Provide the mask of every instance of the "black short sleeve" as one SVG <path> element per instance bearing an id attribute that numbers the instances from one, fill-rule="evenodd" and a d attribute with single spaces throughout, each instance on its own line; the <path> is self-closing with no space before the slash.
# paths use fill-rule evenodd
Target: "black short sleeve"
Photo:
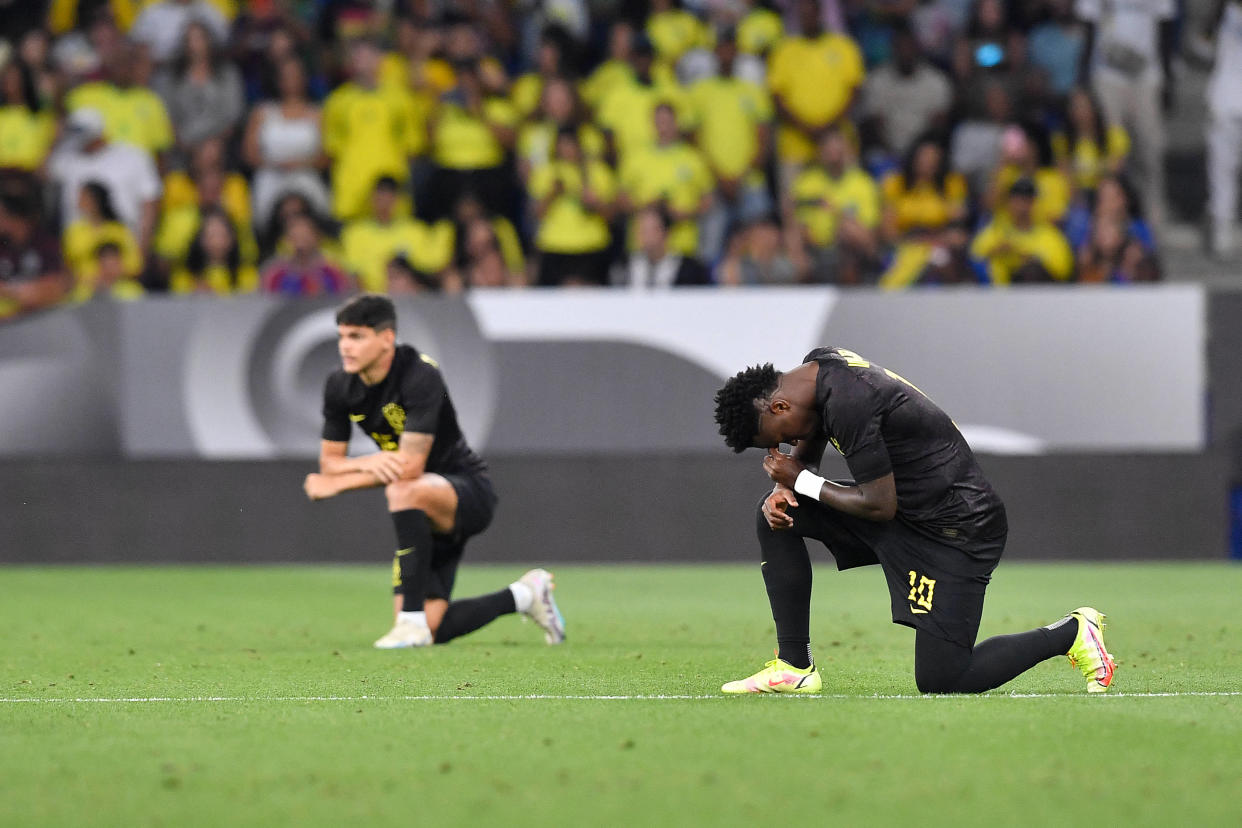
<path id="1" fill-rule="evenodd" d="M 826 347 L 817 347 L 811 351 L 803 358 L 802 363 L 805 364 L 831 353 L 833 349 Z"/>
<path id="2" fill-rule="evenodd" d="M 332 374 L 325 384 L 323 410 L 324 424 L 321 436 L 323 440 L 338 442 L 348 442 L 351 434 L 351 422 L 343 388 L 337 377 Z"/>
<path id="3" fill-rule="evenodd" d="M 892 472 L 892 462 L 882 434 L 882 414 L 872 387 L 862 379 L 852 378 L 834 389 L 829 402 L 824 411 L 824 422 L 838 450 L 843 454 L 856 483 L 868 483 Z"/>
<path id="4" fill-rule="evenodd" d="M 437 434 L 440 411 L 447 393 L 445 384 L 439 370 L 420 358 L 406 374 L 401 386 L 401 404 L 405 411 L 404 432 Z"/>

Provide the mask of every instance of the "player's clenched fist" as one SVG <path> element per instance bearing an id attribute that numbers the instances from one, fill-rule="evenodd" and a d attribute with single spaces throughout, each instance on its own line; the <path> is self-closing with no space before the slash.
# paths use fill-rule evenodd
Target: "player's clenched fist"
<path id="1" fill-rule="evenodd" d="M 798 506 L 795 494 L 790 490 L 782 486 L 777 486 L 765 500 L 762 507 L 762 511 L 770 527 L 774 530 L 782 530 L 791 528 L 794 520 L 787 510 Z"/>
<path id="2" fill-rule="evenodd" d="M 782 453 L 778 448 L 771 448 L 763 460 L 763 468 L 768 475 L 777 485 L 792 490 L 799 473 L 806 467 L 790 455 Z"/>

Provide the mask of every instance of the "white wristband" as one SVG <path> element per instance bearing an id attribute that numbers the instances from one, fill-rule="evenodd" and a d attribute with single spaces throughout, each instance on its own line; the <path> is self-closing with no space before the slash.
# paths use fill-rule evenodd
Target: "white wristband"
<path id="1" fill-rule="evenodd" d="M 822 487 L 827 482 L 825 478 L 817 475 L 809 469 L 803 469 L 799 474 L 795 481 L 793 489 L 797 493 L 819 501 Z"/>

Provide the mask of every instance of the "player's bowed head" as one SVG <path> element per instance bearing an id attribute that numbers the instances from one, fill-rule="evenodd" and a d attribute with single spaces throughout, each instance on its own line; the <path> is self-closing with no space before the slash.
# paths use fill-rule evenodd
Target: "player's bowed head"
<path id="1" fill-rule="evenodd" d="M 784 373 L 776 370 L 771 363 L 746 368 L 728 380 L 715 396 L 715 419 L 727 445 L 737 454 L 750 447 L 773 449 L 783 444 L 793 445 L 815 433 L 821 421 L 815 409 L 814 375 L 799 376 L 799 371 Z"/>

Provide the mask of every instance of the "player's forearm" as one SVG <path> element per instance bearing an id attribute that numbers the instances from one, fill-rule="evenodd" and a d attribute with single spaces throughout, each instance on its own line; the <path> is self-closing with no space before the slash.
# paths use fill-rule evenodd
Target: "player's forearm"
<path id="1" fill-rule="evenodd" d="M 337 456 L 321 456 L 319 460 L 319 470 L 322 475 L 340 475 L 357 472 L 365 472 L 361 457 Z"/>
<path id="2" fill-rule="evenodd" d="M 373 473 L 361 471 L 348 471 L 340 473 L 323 473 L 325 477 L 330 479 L 335 489 L 340 492 L 358 489 L 373 488 L 383 484 Z"/>
<path id="3" fill-rule="evenodd" d="M 823 504 L 838 511 L 869 521 L 880 522 L 891 520 L 895 517 L 895 503 L 889 504 L 868 495 L 861 486 L 839 484 L 826 480 L 821 487 L 818 500 Z"/>
<path id="4" fill-rule="evenodd" d="M 878 479 L 859 484 L 844 485 L 825 480 L 810 470 L 802 470 L 792 485 L 797 493 L 813 498 L 825 506 L 855 517 L 876 522 L 892 521 L 897 511 L 897 501 L 894 477 L 891 473 Z"/>

